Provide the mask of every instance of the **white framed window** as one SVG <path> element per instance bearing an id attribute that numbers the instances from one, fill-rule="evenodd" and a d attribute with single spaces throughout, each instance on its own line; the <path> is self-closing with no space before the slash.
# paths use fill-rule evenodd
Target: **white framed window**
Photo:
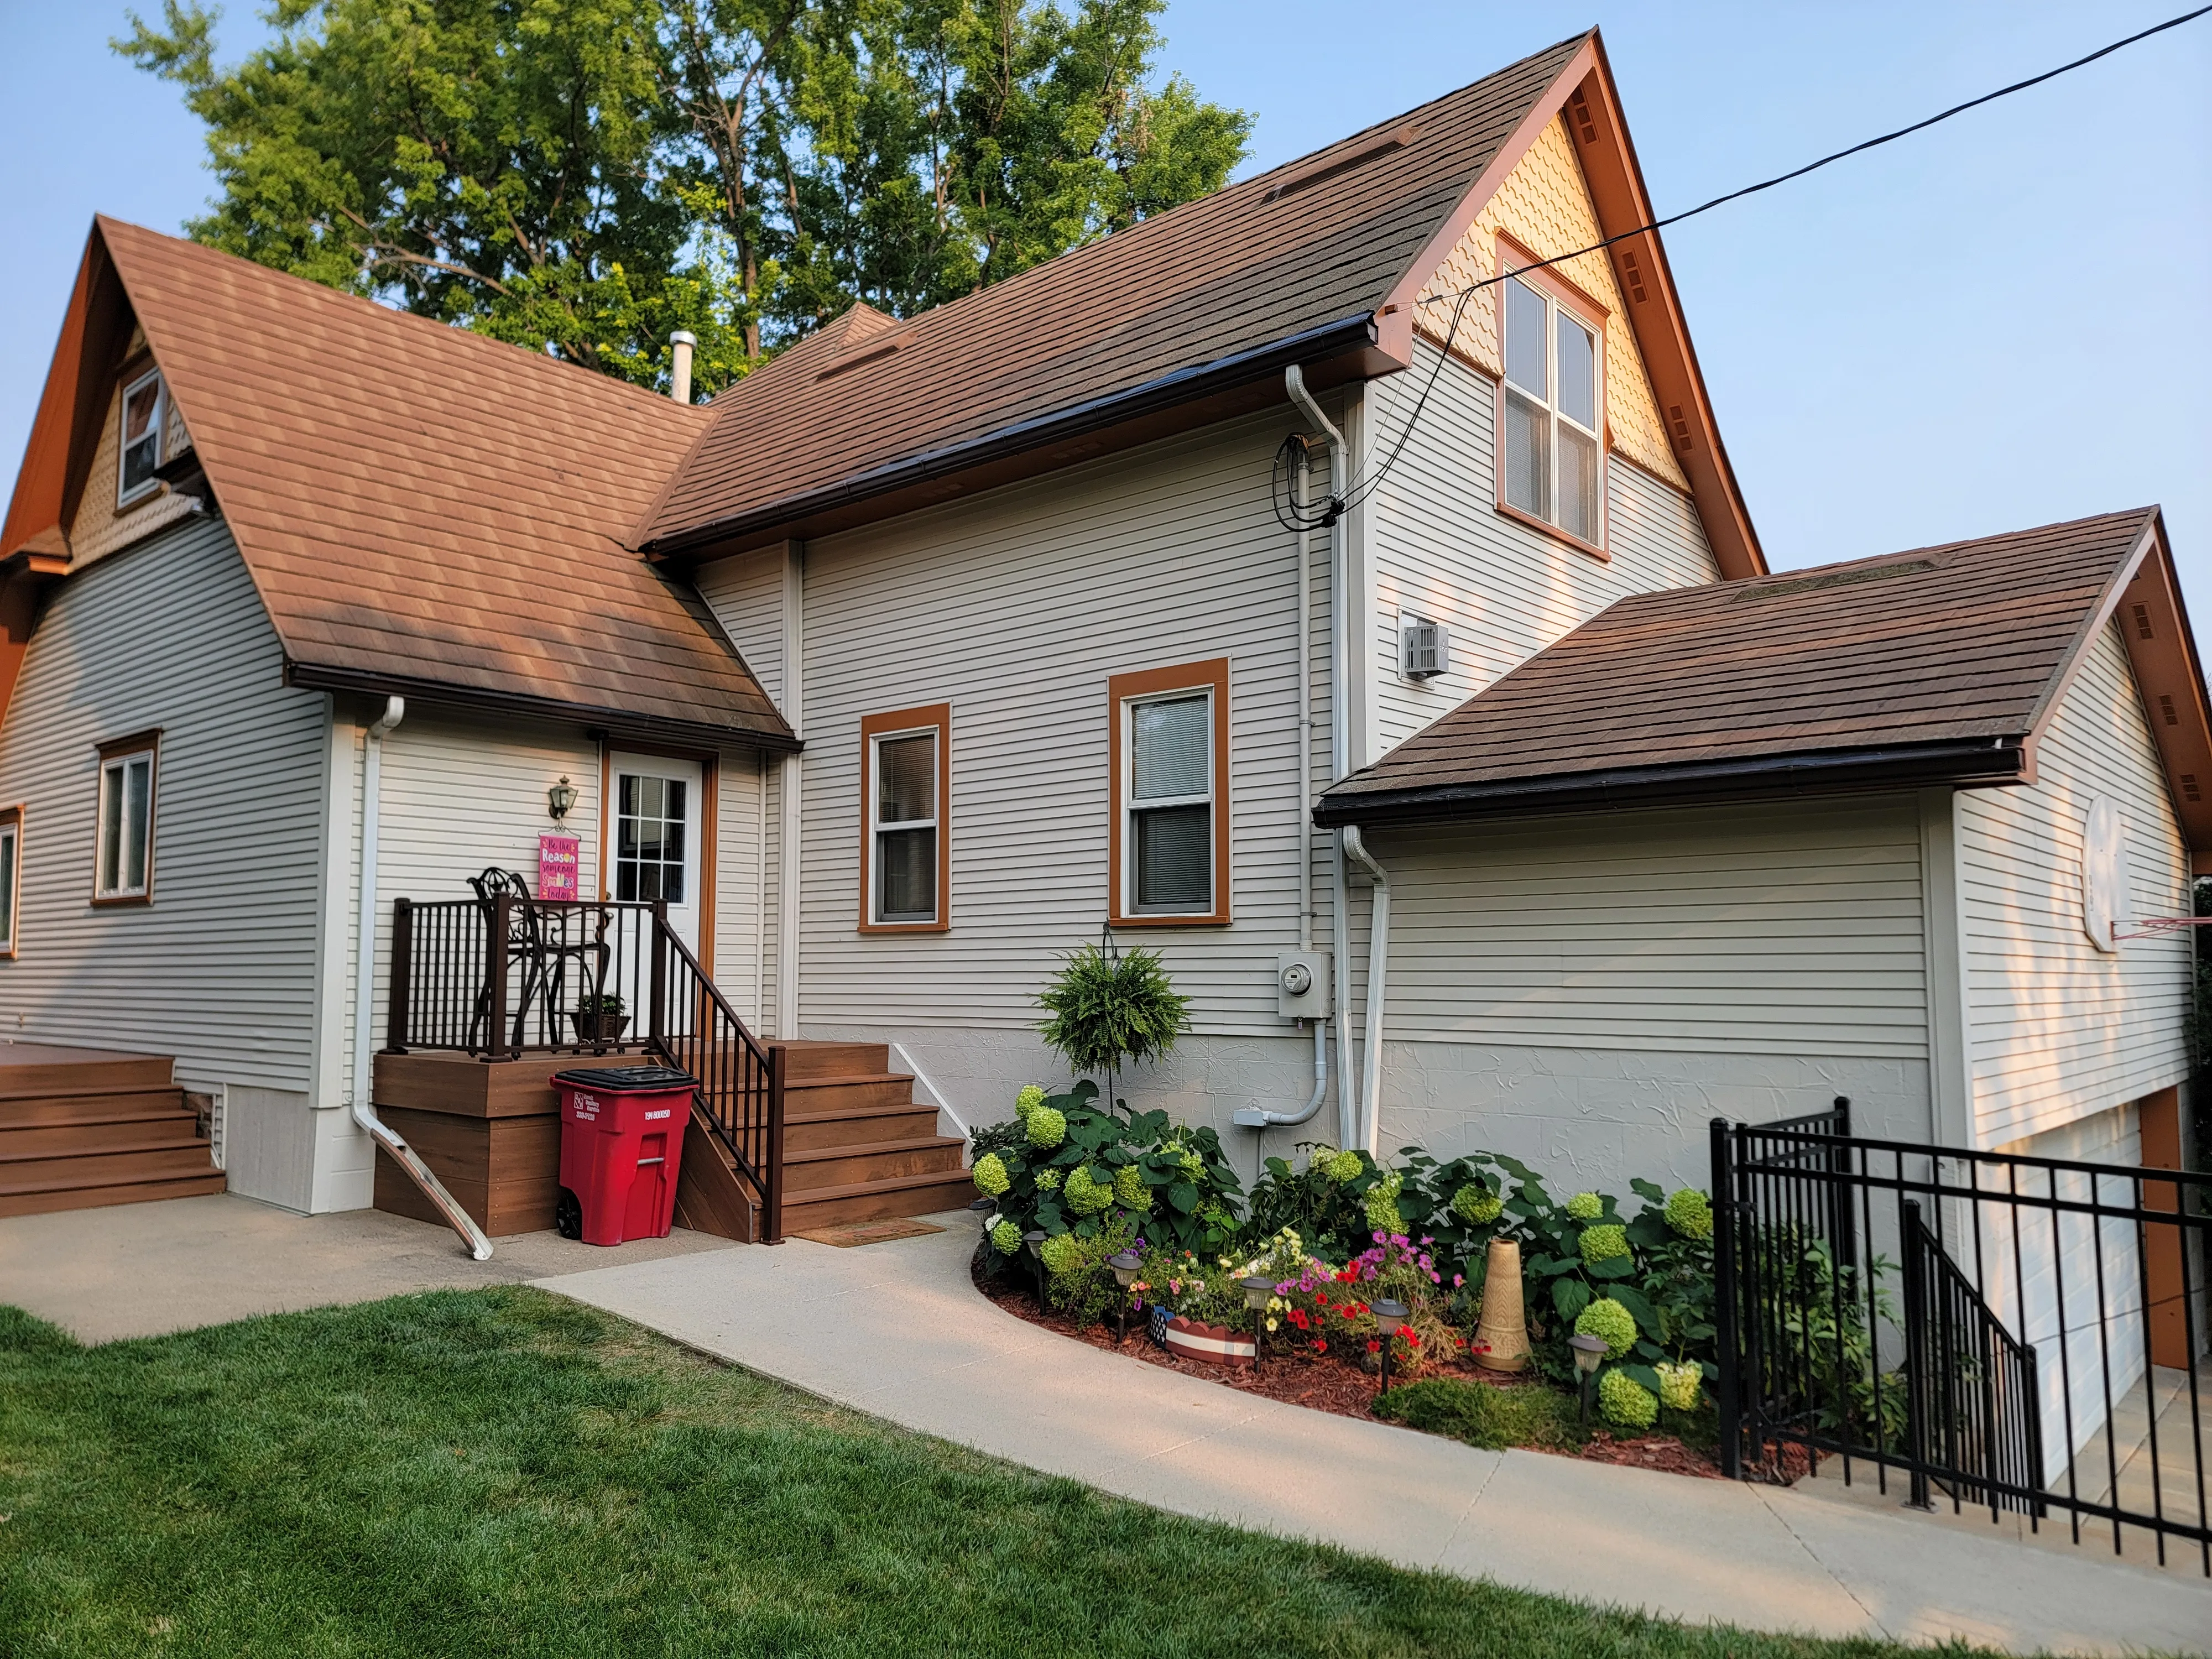
<path id="1" fill-rule="evenodd" d="M 674 907 L 690 902 L 686 878 L 689 866 L 688 829 L 690 822 L 689 783 L 685 778 L 624 773 L 618 777 L 616 822 L 615 896 L 619 902 L 665 902 Z"/>
<path id="2" fill-rule="evenodd" d="M 0 959 L 16 955 L 21 858 L 21 809 L 18 807 L 0 808 Z"/>
<path id="3" fill-rule="evenodd" d="M 1604 548 L 1603 326 L 1540 270 L 1524 270 L 1501 283 L 1501 335 L 1504 375 L 1500 386 L 1498 495 L 1501 505 L 1556 529 L 1595 551 Z M 1501 258 L 1510 268 L 1511 255 L 1501 252 Z"/>
<path id="4" fill-rule="evenodd" d="M 120 441 L 118 473 L 118 506 L 121 506 L 146 495 L 160 487 L 155 473 L 162 461 L 162 437 L 166 404 L 164 384 L 158 371 L 149 371 L 126 386 L 120 404 Z"/>
<path id="5" fill-rule="evenodd" d="M 133 903 L 150 901 L 154 871 L 155 790 L 158 733 L 146 733 L 100 744 L 94 900 L 95 903 Z"/>
<path id="6" fill-rule="evenodd" d="M 864 797 L 860 927 L 866 932 L 942 931 L 949 927 L 949 703 L 866 716 L 862 722 Z"/>
<path id="7" fill-rule="evenodd" d="M 1113 781 L 1115 807 L 1112 853 L 1115 863 L 1114 920 L 1117 925 L 1225 922 L 1228 919 L 1226 781 L 1227 662 L 1225 659 L 1176 668 L 1115 676 L 1109 682 L 1115 720 Z"/>

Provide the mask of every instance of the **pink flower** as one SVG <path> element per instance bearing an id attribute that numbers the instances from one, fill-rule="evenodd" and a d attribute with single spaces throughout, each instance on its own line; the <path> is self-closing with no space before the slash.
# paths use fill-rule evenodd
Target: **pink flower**
<path id="1" fill-rule="evenodd" d="M 1455 1274 L 1454 1284 L 1455 1289 L 1463 1285 L 1465 1281 L 1463 1273 Z"/>

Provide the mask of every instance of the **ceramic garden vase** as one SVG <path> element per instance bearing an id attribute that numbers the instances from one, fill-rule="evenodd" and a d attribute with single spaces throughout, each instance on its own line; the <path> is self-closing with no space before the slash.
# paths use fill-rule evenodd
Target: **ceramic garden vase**
<path id="1" fill-rule="evenodd" d="M 1488 1246 L 1480 1315 L 1472 1354 L 1478 1365 L 1495 1371 L 1511 1372 L 1525 1370 L 1529 1362 L 1529 1347 L 1525 1323 L 1522 1269 L 1517 1242 L 1494 1238 Z"/>

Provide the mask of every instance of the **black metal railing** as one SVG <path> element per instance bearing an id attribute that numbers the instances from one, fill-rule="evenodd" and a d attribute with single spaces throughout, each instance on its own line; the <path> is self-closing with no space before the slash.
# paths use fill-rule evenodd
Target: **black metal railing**
<path id="1" fill-rule="evenodd" d="M 502 1061 L 526 1053 L 650 1052 L 696 1079 L 696 1109 L 760 1203 L 763 1241 L 782 1242 L 783 1050 L 760 1043 L 668 922 L 665 903 L 537 900 L 520 893 L 501 892 L 477 900 L 395 902 L 392 913 L 386 1051 L 446 1050 Z"/>
<path id="2" fill-rule="evenodd" d="M 1722 1461 L 1729 1474 L 1839 1458 L 1846 1482 L 1868 1464 L 1885 1492 L 1893 1472 L 1904 1475 L 1910 1503 L 2023 1514 L 2033 1527 L 2061 1510 L 2078 1542 L 2085 1527 L 2110 1527 L 2116 1553 L 2132 1528 L 2152 1539 L 2161 1564 L 2174 1540 L 2212 1577 L 2212 1508 L 2204 1442 L 2212 1427 L 2212 1373 L 2204 1366 L 2206 1246 L 2212 1230 L 2212 1176 L 1864 1139 L 1852 1135 L 1847 1102 L 1831 1112 L 1776 1125 L 1711 1125 Z"/>

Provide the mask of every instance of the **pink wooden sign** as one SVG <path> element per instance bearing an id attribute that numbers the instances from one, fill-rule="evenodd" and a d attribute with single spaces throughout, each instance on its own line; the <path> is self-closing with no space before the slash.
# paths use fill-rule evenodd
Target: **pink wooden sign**
<path id="1" fill-rule="evenodd" d="M 539 836 L 538 898 L 550 901 L 574 900 L 579 897 L 579 836 L 544 831 Z"/>

